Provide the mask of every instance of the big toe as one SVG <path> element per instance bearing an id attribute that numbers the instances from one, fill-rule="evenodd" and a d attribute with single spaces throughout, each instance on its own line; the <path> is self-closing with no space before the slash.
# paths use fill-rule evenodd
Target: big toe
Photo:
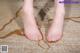
<path id="1" fill-rule="evenodd" d="M 54 35 L 49 35 L 48 34 L 47 39 L 49 42 L 54 41 L 52 42 L 60 40 L 62 36 L 63 35 L 58 34 L 60 35 L 56 35 L 52 34 Z"/>
<path id="2" fill-rule="evenodd" d="M 30 40 L 37 41 L 42 39 L 42 36 L 41 35 L 37 35 L 31 34 L 33 35 L 26 35 L 26 37 Z"/>

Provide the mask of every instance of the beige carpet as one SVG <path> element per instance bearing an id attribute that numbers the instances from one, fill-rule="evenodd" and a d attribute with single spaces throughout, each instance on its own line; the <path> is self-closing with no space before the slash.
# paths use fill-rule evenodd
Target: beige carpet
<path id="1" fill-rule="evenodd" d="M 71 13 L 74 13 L 69 16 L 65 18 L 64 29 L 63 37 L 62 40 L 59 41 L 55 43 L 49 44 L 45 41 L 42 41 L 38 43 L 38 42 L 28 40 L 23 34 L 22 36 L 23 29 L 22 31 L 23 26 L 22 22 L 21 17 L 18 17 L 14 19 L 13 18 L 15 16 L 15 12 L 19 9 L 22 4 L 22 1 L 19 2 L 15 0 L 14 1 L 8 0 L 7 1 L 5 0 L 1 1 L 3 0 L 0 0 L 0 45 L 8 45 L 9 49 L 9 53 L 80 53 L 80 22 L 79 22 L 80 20 L 79 15 L 79 10 L 71 11 Z M 44 34 L 45 29 L 44 31 L 45 28 L 43 27 L 46 27 L 46 31 L 47 29 L 47 28 L 50 22 L 51 22 L 53 11 L 51 10 L 48 12 L 47 13 L 46 17 L 45 15 L 45 19 L 42 23 L 39 18 L 40 18 L 38 14 L 41 8 L 43 8 L 43 6 L 44 6 L 46 2 L 42 3 L 44 5 L 41 5 L 38 0 L 36 0 L 35 4 L 34 5 L 35 9 L 34 7 L 35 11 L 35 16 L 39 17 L 38 19 L 40 24 L 44 23 L 45 26 L 43 26 L 42 24 L 41 28 L 42 26 L 41 30 L 42 30 Z M 74 5 L 77 7 L 80 7 L 76 5 Z M 12 22 L 11 18 L 12 19 L 14 20 Z M 44 1 L 42 0 L 41 0 L 41 2 Z M 74 14 L 78 13 L 77 15 Z M 37 6 L 35 5 L 38 4 Z M 52 9 L 54 8 L 50 8 Z M 68 18 L 69 17 L 71 18 Z M 75 18 L 76 17 L 78 18 Z M 8 23 L 9 22 L 11 23 Z"/>

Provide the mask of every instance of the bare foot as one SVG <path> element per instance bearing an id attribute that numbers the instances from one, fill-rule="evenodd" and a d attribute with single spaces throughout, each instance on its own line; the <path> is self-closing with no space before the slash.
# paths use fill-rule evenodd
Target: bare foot
<path id="1" fill-rule="evenodd" d="M 26 0 L 24 1 L 23 12 L 24 14 L 22 18 L 23 20 L 24 28 L 24 32 L 26 37 L 31 40 L 37 40 L 35 41 L 40 40 L 42 39 L 42 36 L 39 30 L 34 17 L 33 12 L 33 0 Z"/>
<path id="2" fill-rule="evenodd" d="M 59 3 L 60 0 L 57 0 L 56 1 L 56 8 L 55 17 L 50 28 L 49 27 L 47 39 L 49 41 L 56 41 L 60 39 L 61 39 L 63 31 L 64 16 L 65 12 L 64 8 L 64 4 L 60 3 L 62 4 Z M 61 1 L 65 1 L 63 0 L 61 0 Z"/>
<path id="3" fill-rule="evenodd" d="M 60 40 L 62 36 L 62 28 L 61 30 L 59 26 L 53 26 L 53 23 L 52 26 L 49 28 L 48 33 L 47 40 L 50 42 L 54 42 Z"/>
<path id="4" fill-rule="evenodd" d="M 25 19 L 26 16 L 27 17 L 26 15 L 25 17 L 22 17 L 26 20 L 22 21 L 24 22 L 24 27 L 25 35 L 28 39 L 33 40 L 41 40 L 42 39 L 42 35 L 41 34 L 35 21 L 35 19 L 29 20 L 29 19 Z M 30 17 L 29 16 L 29 18 L 30 18 Z M 32 17 L 31 16 L 31 18 L 32 18 Z"/>

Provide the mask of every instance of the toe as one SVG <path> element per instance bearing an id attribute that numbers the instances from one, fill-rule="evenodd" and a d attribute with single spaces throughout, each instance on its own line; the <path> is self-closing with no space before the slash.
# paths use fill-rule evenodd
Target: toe
<path id="1" fill-rule="evenodd" d="M 42 36 L 40 35 L 33 35 L 35 34 L 29 35 L 27 33 L 26 37 L 30 40 L 37 41 L 42 39 Z"/>
<path id="2" fill-rule="evenodd" d="M 51 42 L 52 40 L 54 42 L 60 40 L 62 36 L 63 35 L 49 35 L 48 37 L 47 35 L 47 40 Z"/>

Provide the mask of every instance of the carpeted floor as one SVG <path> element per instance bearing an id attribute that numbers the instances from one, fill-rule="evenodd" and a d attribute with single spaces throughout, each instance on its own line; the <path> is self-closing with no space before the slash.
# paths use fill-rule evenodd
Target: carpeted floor
<path id="1" fill-rule="evenodd" d="M 78 9 L 78 8 L 80 5 L 72 5 L 71 9 L 73 10 L 70 11 L 69 11 L 70 9 L 68 8 L 71 6 L 65 5 L 68 6 L 67 8 L 66 6 L 67 11 L 66 9 L 66 14 L 65 18 L 64 27 L 63 37 L 62 40 L 59 41 L 55 43 L 51 43 L 51 44 L 46 41 L 34 42 L 36 41 L 31 41 L 26 38 L 25 37 L 22 33 L 23 33 L 23 26 L 21 18 L 21 16 L 20 16 L 16 18 L 15 19 L 15 14 L 18 9 L 19 9 L 23 2 L 20 0 L 19 2 L 16 0 L 13 1 L 9 0 L 0 0 L 0 45 L 8 45 L 9 49 L 9 53 L 80 53 L 80 20 L 79 16 L 80 18 L 79 14 L 80 16 L 79 10 L 74 10 L 75 8 Z M 39 25 L 41 26 L 41 30 L 42 30 L 44 34 L 46 29 L 47 30 L 48 27 L 51 22 L 53 15 L 54 10 L 51 9 L 55 9 L 52 6 L 53 1 L 51 4 L 47 4 L 48 6 L 45 6 L 45 5 L 47 1 L 48 0 L 45 0 L 45 3 L 44 0 L 39 0 L 41 1 L 36 0 L 34 3 L 35 16 L 39 18 L 36 19 L 39 20 Z M 43 18 L 44 16 L 44 21 L 42 21 L 40 20 L 41 16 Z M 42 6 L 41 4 L 42 1 Z M 48 9 L 46 8 L 48 7 Z M 48 13 L 45 13 L 46 12 Z M 43 13 L 45 14 L 42 14 Z"/>

